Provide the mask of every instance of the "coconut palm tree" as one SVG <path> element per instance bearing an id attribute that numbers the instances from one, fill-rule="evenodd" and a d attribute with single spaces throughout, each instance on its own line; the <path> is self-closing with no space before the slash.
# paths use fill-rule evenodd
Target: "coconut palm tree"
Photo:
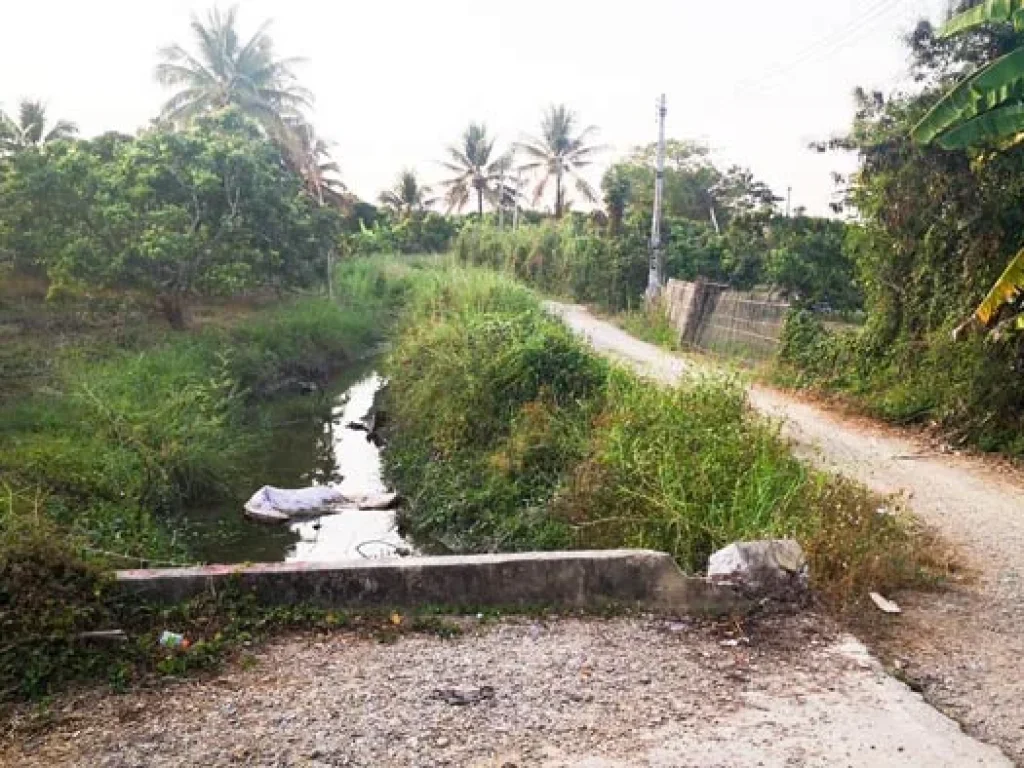
<path id="1" fill-rule="evenodd" d="M 415 172 L 409 169 L 404 169 L 399 175 L 394 186 L 380 194 L 379 199 L 381 204 L 396 211 L 400 215 L 409 215 L 415 212 L 421 212 L 433 204 L 436 200 L 428 197 L 431 193 L 430 187 L 422 185 L 419 181 Z"/>
<path id="2" fill-rule="evenodd" d="M 341 207 L 346 201 L 347 188 L 340 179 L 340 168 L 330 155 L 331 143 L 317 135 L 314 127 L 305 120 L 295 118 L 284 121 L 285 130 L 281 145 L 285 162 L 291 170 L 301 177 L 307 193 L 320 204 L 328 203 Z"/>
<path id="3" fill-rule="evenodd" d="M 587 141 L 597 130 L 595 126 L 589 126 L 577 132 L 577 114 L 563 105 L 551 105 L 542 117 L 540 138 L 528 137 L 516 145 L 516 149 L 526 154 L 529 160 L 520 167 L 522 171 L 540 174 L 533 196 L 535 204 L 543 197 L 549 183 L 553 178 L 555 183 L 555 217 L 560 218 L 566 208 L 567 196 L 566 183 L 571 178 L 577 193 L 587 201 L 592 203 L 597 201 L 597 191 L 579 174 L 582 170 L 592 164 L 594 154 L 602 150 L 600 146 L 588 145 Z"/>
<path id="4" fill-rule="evenodd" d="M 449 212 L 463 209 L 475 191 L 478 215 L 482 217 L 484 199 L 494 202 L 498 200 L 497 188 L 502 177 L 508 173 L 509 167 L 508 154 L 492 159 L 495 139 L 488 137 L 485 124 L 471 123 L 461 138 L 460 144 L 447 147 L 450 160 L 442 163 L 445 168 L 457 175 L 441 183 L 447 190 L 445 197 Z"/>
<path id="5" fill-rule="evenodd" d="M 291 68 L 302 59 L 278 59 L 274 57 L 272 41 L 267 32 L 269 22 L 264 23 L 248 41 L 241 41 L 237 29 L 237 6 L 225 11 L 211 10 L 204 21 L 194 16 L 190 24 L 196 45 L 195 55 L 177 44 L 162 48 L 155 74 L 159 83 L 177 91 L 164 105 L 161 117 L 173 123 L 185 122 L 197 115 L 234 104 L 244 113 L 258 121 L 271 136 L 278 137 L 285 129 L 285 123 L 311 105 L 312 97 L 309 91 L 299 86 Z"/>
<path id="6" fill-rule="evenodd" d="M 63 120 L 58 121 L 51 126 L 47 125 L 46 107 L 41 101 L 25 99 L 20 102 L 18 116 L 16 121 L 0 111 L 0 152 L 16 152 L 57 140 L 71 138 L 78 134 L 78 128 L 74 123 Z"/>

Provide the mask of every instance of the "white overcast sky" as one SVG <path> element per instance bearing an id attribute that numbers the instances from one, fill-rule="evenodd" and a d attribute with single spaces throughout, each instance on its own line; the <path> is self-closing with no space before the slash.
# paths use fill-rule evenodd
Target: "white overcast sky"
<path id="1" fill-rule="evenodd" d="M 437 162 L 470 120 L 484 121 L 504 145 L 535 128 L 544 105 L 563 101 L 600 129 L 600 141 L 610 146 L 605 162 L 656 135 L 654 102 L 660 92 L 668 94 L 668 136 L 705 140 L 723 163 L 745 164 L 782 194 L 792 185 L 793 203 L 824 214 L 832 191 L 831 171 L 848 170 L 850 161 L 806 151 L 808 141 L 842 131 L 852 116 L 851 90 L 858 85 L 892 90 L 906 77 L 907 53 L 899 38 L 923 15 L 939 21 L 947 0 L 733 0 L 727 3 L 704 0 L 516 0 L 512 2 L 443 0 L 243 0 L 239 4 L 243 35 L 269 17 L 278 55 L 307 57 L 299 76 L 317 97 L 314 121 L 323 135 L 335 141 L 346 184 L 371 201 L 405 167 L 413 167 L 428 183 L 444 176 Z M 189 43 L 189 15 L 204 12 L 211 4 L 186 0 L 57 0 L 30 2 L 7 2 L 0 31 L 0 105 L 11 108 L 22 95 L 46 100 L 53 116 L 76 120 L 86 136 L 113 129 L 132 133 L 157 113 L 166 94 L 152 79 L 158 47 L 173 42 Z"/>

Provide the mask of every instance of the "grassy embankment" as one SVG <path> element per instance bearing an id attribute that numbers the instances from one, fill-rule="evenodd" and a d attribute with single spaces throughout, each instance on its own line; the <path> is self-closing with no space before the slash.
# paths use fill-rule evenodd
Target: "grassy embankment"
<path id="1" fill-rule="evenodd" d="M 5 643 L 0 648 L 0 694 L 39 695 L 83 676 L 122 684 L 151 670 L 169 674 L 214 664 L 241 641 L 283 626 L 348 627 L 353 617 L 301 609 L 271 612 L 226 593 L 166 610 L 120 603 L 109 587 L 109 559 L 86 557 L 85 547 L 153 557 L 178 555 L 172 532 L 161 526 L 166 511 L 200 493 L 214 493 L 231 475 L 231 456 L 266 437 L 246 416 L 253 402 L 278 390 L 286 378 L 310 378 L 366 341 L 401 306 L 401 329 L 388 363 L 394 428 L 386 458 L 390 475 L 412 500 L 405 520 L 422 545 L 445 551 L 640 545 L 670 551 L 687 569 L 699 569 L 712 549 L 732 539 L 766 535 L 797 535 L 810 552 L 816 587 L 841 606 L 870 588 L 891 589 L 928 580 L 939 570 L 914 527 L 901 518 L 877 514 L 878 500 L 845 481 L 815 473 L 791 458 L 773 426 L 749 413 L 741 389 L 728 381 L 695 380 L 675 389 L 658 388 L 598 359 L 544 312 L 531 292 L 491 272 L 377 259 L 351 262 L 339 269 L 338 292 L 348 309 L 312 302 L 211 322 L 186 336 L 172 336 L 139 322 L 123 322 L 124 339 L 100 330 L 59 351 L 21 353 L 46 389 L 6 398 L 0 410 L 6 494 L 0 505 L 0 615 Z M 130 642 L 106 648 L 78 638 L 80 632 L 113 627 L 128 630 Z M 163 627 L 186 632 L 196 643 L 187 651 L 165 652 L 155 642 Z M 103 481 L 110 467 L 126 484 Z"/>
<path id="2" fill-rule="evenodd" d="M 836 607 L 852 607 L 871 589 L 887 591 L 931 582 L 944 568 L 926 535 L 903 516 L 878 513 L 885 502 L 847 480 L 817 472 L 793 458 L 775 425 L 751 412 L 738 382 L 721 378 L 693 378 L 673 388 L 656 386 L 595 356 L 555 320 L 545 315 L 532 292 L 493 271 L 454 268 L 417 277 L 408 295 L 405 316 L 387 367 L 393 434 L 385 458 L 388 475 L 411 500 L 405 522 L 419 542 L 434 550 L 456 552 L 633 546 L 667 550 L 687 571 L 701 570 L 712 550 L 736 539 L 795 535 L 808 550 L 815 588 Z"/>
<path id="3" fill-rule="evenodd" d="M 923 339 L 892 338 L 892 328 L 878 320 L 856 329 L 834 329 L 808 313 L 794 312 L 787 322 L 776 360 L 757 366 L 757 375 L 775 386 L 808 390 L 836 399 L 851 409 L 896 424 L 920 424 L 932 429 L 950 443 L 1024 457 L 1024 427 L 1019 340 L 1010 333 L 997 338 L 968 333 L 953 341 L 952 329 L 963 317 L 958 315 L 936 327 L 918 320 L 919 329 L 930 328 Z M 549 295 L 590 304 L 640 338 L 670 349 L 677 348 L 675 332 L 659 312 L 647 312 L 637 301 L 647 282 L 647 255 L 642 243 L 619 244 L 588 231 L 578 231 L 568 222 L 560 226 L 549 223 L 512 232 L 485 225 L 466 226 L 455 240 L 454 251 L 460 263 L 497 269 Z"/>
<path id="4" fill-rule="evenodd" d="M 174 666 L 202 662 L 210 648 L 203 645 L 188 662 L 154 656 L 155 637 L 168 619 L 111 602 L 107 572 L 113 567 L 194 559 L 176 528 L 178 510 L 187 505 L 232 496 L 248 458 L 265 450 L 274 437 L 258 405 L 310 383 L 323 384 L 329 375 L 382 338 L 380 314 L 349 301 L 333 304 L 315 297 L 268 303 L 215 305 L 199 308 L 193 330 L 178 333 L 123 298 L 44 302 L 37 284 L 7 278 L 0 293 L 0 655 L 0 693 L 43 693 L 66 678 L 103 674 L 122 679 L 143 661 Z M 74 639 L 81 632 L 113 627 L 136 629 L 131 645 L 98 655 Z M 212 643 L 217 631 L 197 631 Z M 188 615 L 178 618 L 178 626 L 191 627 Z"/>

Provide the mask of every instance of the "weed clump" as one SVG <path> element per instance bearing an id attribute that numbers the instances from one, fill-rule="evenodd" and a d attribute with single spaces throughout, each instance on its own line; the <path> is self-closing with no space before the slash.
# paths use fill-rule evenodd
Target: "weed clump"
<path id="1" fill-rule="evenodd" d="M 318 298 L 261 311 L 227 327 L 208 327 L 192 333 L 169 335 L 141 350 L 74 346 L 56 355 L 48 350 L 56 373 L 49 386 L 0 406 L 0 478 L 13 487 L 44 489 L 47 500 L 42 511 L 56 523 L 82 536 L 92 547 L 144 558 L 187 557 L 161 520 L 186 505 L 229 497 L 237 486 L 244 462 L 271 437 L 251 406 L 275 396 L 325 384 L 329 376 L 381 337 L 373 309 L 361 313 Z"/>
<path id="2" fill-rule="evenodd" d="M 1020 408 L 1024 398 L 1024 385 L 1019 373 L 1024 354 L 1020 338 L 1010 335 L 1000 339 L 975 336 L 953 340 L 951 322 L 931 330 L 926 340 L 890 339 L 884 331 L 871 324 L 855 330 L 832 331 L 808 312 L 793 312 L 786 322 L 778 359 L 771 376 L 778 385 L 838 394 L 870 415 L 898 424 L 920 424 L 933 428 L 954 445 L 970 444 L 984 450 L 1024 457 L 1024 414 Z"/>
<path id="3" fill-rule="evenodd" d="M 922 535 L 901 516 L 878 513 L 884 503 L 858 485 L 815 471 L 793 457 L 775 424 L 751 412 L 742 385 L 725 377 L 692 378 L 670 388 L 656 386 L 617 366 L 609 366 L 543 311 L 535 297 L 509 279 L 477 269 L 439 270 L 418 282 L 387 365 L 393 437 L 384 456 L 386 472 L 411 501 L 402 521 L 413 538 L 428 551 L 481 552 L 532 549 L 642 547 L 670 552 L 687 572 L 703 571 L 712 552 L 734 540 L 795 536 L 807 547 L 818 591 L 838 607 L 853 604 L 869 591 L 925 583 L 944 566 L 923 554 Z"/>

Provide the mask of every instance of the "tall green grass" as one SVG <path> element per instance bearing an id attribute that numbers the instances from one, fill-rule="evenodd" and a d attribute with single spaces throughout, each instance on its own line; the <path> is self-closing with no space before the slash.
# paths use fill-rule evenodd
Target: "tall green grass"
<path id="1" fill-rule="evenodd" d="M 856 485 L 812 470 L 793 457 L 774 424 L 751 412 L 740 384 L 723 378 L 690 379 L 673 388 L 658 387 L 621 368 L 607 365 L 544 311 L 531 293 L 508 278 L 490 271 L 447 267 L 416 279 L 395 346 L 387 362 L 392 435 L 385 459 L 387 473 L 411 501 L 403 522 L 421 546 L 438 551 L 468 552 L 579 547 L 647 547 L 670 552 L 687 571 L 700 571 L 713 551 L 735 540 L 780 536 L 797 536 L 809 552 L 819 588 L 841 604 L 864 595 L 868 588 L 890 588 L 920 581 L 939 567 L 922 548 L 916 531 L 897 516 L 877 514 L 882 502 Z"/>
<path id="2" fill-rule="evenodd" d="M 142 557 L 165 557 L 174 552 L 168 543 L 173 532 L 160 524 L 160 518 L 182 506 L 226 496 L 234 486 L 245 457 L 272 438 L 254 417 L 253 404 L 308 383 L 324 384 L 331 373 L 363 352 L 383 335 L 374 314 L 311 298 L 258 313 L 231 327 L 166 336 L 163 342 L 143 351 L 77 354 L 73 348 L 55 358 L 56 381 L 39 393 L 6 403 L 0 410 L 0 478 L 13 488 L 39 488 L 47 495 L 46 509 L 55 522 L 80 533 L 96 548 Z"/>
<path id="3" fill-rule="evenodd" d="M 568 217 L 561 222 L 549 221 L 534 225 L 525 225 L 515 230 L 501 229 L 489 223 L 473 223 L 462 228 L 453 245 L 453 253 L 461 264 L 479 266 L 501 271 L 545 292 L 599 305 L 611 311 L 620 311 L 640 303 L 647 276 L 647 258 L 645 245 L 628 238 L 608 238 Z"/>
<path id="4" fill-rule="evenodd" d="M 0 638 L 0 704 L 10 693 L 44 694 L 63 681 L 79 677 L 113 676 L 119 680 L 137 666 L 150 667 L 159 660 L 154 639 L 163 618 L 150 615 L 139 625 L 130 606 L 120 605 L 108 591 L 108 568 L 192 558 L 177 534 L 175 512 L 184 505 L 210 502 L 231 493 L 254 452 L 264 450 L 274 437 L 260 417 L 259 402 L 302 385 L 325 384 L 330 373 L 356 358 L 383 337 L 382 322 L 375 307 L 344 306 L 321 299 L 308 298 L 251 314 L 229 324 L 185 334 L 165 332 L 147 347 L 126 349 L 112 339 L 104 346 L 101 329 L 96 328 L 87 341 L 55 353 L 38 339 L 25 338 L 38 358 L 47 361 L 45 384 L 34 394 L 10 398 L 0 403 Z M 134 633 L 128 645 L 103 651 L 75 639 L 78 632 L 122 626 Z M 205 650 L 175 662 L 182 664 L 209 661 Z M 191 617 L 176 618 L 184 627 Z"/>

